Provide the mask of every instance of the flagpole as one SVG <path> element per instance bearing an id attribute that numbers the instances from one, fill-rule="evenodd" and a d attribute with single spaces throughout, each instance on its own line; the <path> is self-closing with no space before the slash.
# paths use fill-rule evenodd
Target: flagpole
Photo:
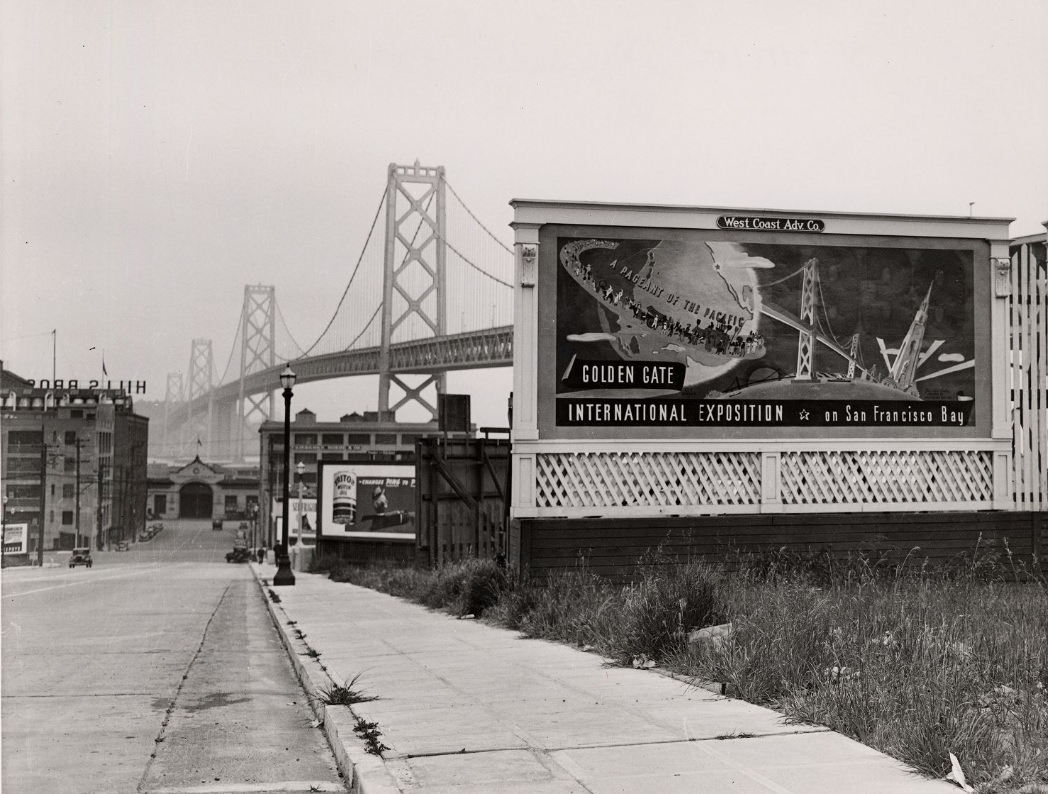
<path id="1" fill-rule="evenodd" d="M 56 335 L 57 329 L 53 329 L 52 334 L 53 339 L 52 372 L 52 387 L 56 382 Z"/>

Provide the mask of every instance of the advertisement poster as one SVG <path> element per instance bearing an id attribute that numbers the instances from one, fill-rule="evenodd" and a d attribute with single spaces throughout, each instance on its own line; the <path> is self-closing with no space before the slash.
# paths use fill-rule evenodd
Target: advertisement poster
<path id="1" fill-rule="evenodd" d="M 413 465 L 375 464 L 340 462 L 321 462 L 320 467 L 320 512 L 322 537 L 331 538 L 415 539 L 415 470 Z"/>
<path id="2" fill-rule="evenodd" d="M 911 435 L 931 430 L 937 435 L 972 435 L 980 405 L 975 246 L 971 241 L 932 241 L 907 247 L 761 240 L 752 234 L 744 243 L 727 232 L 680 232 L 662 237 L 555 236 L 555 323 L 543 326 L 555 328 L 552 426 L 558 428 L 667 428 L 714 435 L 741 428 L 795 429 L 865 428 L 868 435 Z"/>
<path id="3" fill-rule="evenodd" d="M 291 495 L 290 500 L 289 525 L 289 539 L 301 538 L 304 544 L 311 545 L 315 543 L 317 522 L 316 513 L 316 498 L 304 498 L 300 499 Z M 282 527 L 282 500 L 274 500 L 271 514 L 278 527 Z"/>
<path id="4" fill-rule="evenodd" d="M 28 545 L 28 524 L 6 524 L 3 529 L 3 554 L 23 554 L 27 553 Z"/>

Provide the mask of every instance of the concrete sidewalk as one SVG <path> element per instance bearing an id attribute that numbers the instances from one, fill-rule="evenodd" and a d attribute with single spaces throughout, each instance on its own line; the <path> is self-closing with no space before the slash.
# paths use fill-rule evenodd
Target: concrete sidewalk
<path id="1" fill-rule="evenodd" d="M 456 794 L 604 792 L 727 792 L 929 794 L 958 791 L 952 784 L 920 778 L 889 757 L 821 727 L 786 724 L 778 713 L 683 684 L 654 672 L 605 666 L 601 657 L 558 644 L 521 638 L 514 632 L 434 612 L 383 594 L 306 573 L 296 573 L 296 586 L 272 588 L 281 601 L 267 601 L 308 691 L 359 678 L 355 687 L 379 699 L 351 707 L 316 705 L 338 761 L 355 792 L 452 792 Z M 364 752 L 363 741 L 353 733 L 354 715 L 376 723 L 387 749 L 382 759 Z M 252 564 L 268 595 L 273 566 Z"/>

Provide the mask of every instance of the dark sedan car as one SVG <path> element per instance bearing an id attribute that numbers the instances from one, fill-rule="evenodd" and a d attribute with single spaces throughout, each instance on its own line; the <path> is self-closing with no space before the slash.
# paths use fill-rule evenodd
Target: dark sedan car
<path id="1" fill-rule="evenodd" d="M 79 565 L 83 565 L 89 568 L 93 565 L 90 548 L 85 547 L 81 548 L 74 548 L 69 563 L 69 567 L 73 568 Z"/>

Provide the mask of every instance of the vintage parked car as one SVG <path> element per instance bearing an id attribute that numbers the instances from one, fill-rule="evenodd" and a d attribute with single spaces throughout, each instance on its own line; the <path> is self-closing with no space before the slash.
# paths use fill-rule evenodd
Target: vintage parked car
<path id="1" fill-rule="evenodd" d="M 122 552 L 130 551 L 129 550 L 130 547 L 128 541 L 120 541 L 115 544 L 115 551 Z"/>
<path id="2" fill-rule="evenodd" d="M 91 549 L 88 547 L 82 547 L 80 548 L 74 548 L 69 562 L 69 567 L 73 568 L 79 565 L 84 565 L 90 569 L 93 563 L 91 555 Z"/>
<path id="3" fill-rule="evenodd" d="M 223 530 L 223 519 L 219 518 L 214 518 L 212 521 L 212 530 L 217 531 Z"/>
<path id="4" fill-rule="evenodd" d="M 237 547 L 226 554 L 226 559 L 227 563 L 232 562 L 240 563 L 249 561 L 250 557 L 250 553 L 246 547 Z"/>

